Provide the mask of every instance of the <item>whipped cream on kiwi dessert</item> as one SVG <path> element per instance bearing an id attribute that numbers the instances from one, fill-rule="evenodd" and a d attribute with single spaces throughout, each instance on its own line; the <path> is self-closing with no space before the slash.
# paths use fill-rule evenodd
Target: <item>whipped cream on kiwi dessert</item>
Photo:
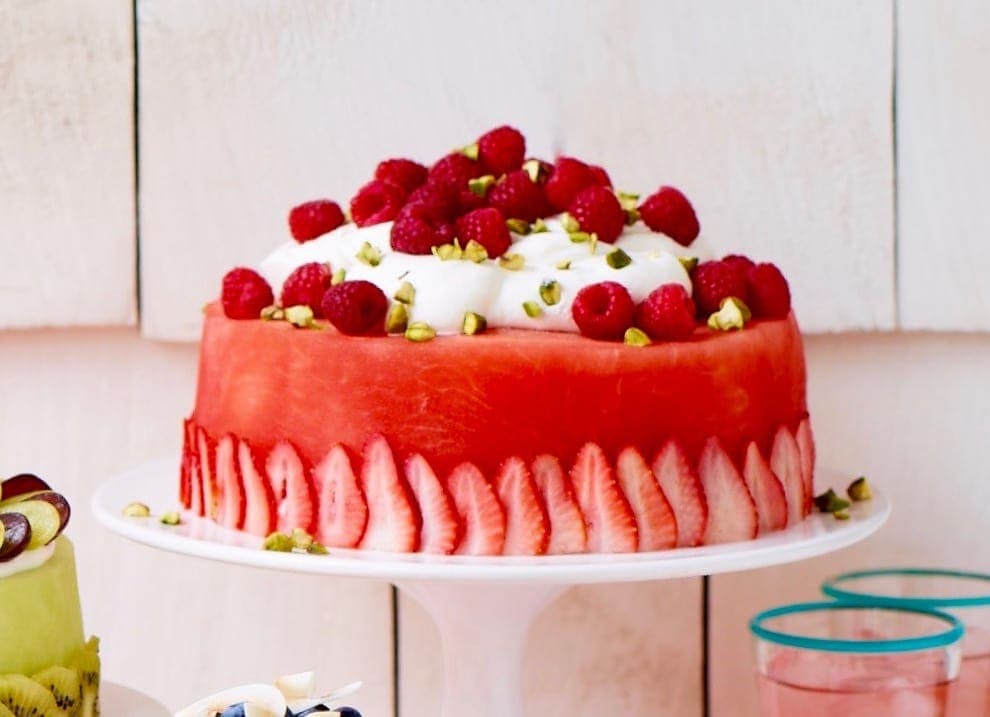
<path id="1" fill-rule="evenodd" d="M 272 684 L 250 684 L 228 689 L 206 697 L 177 712 L 174 717 L 305 717 L 325 713 L 342 717 L 361 717 L 361 713 L 352 707 L 339 705 L 342 700 L 360 688 L 360 682 L 350 684 L 316 697 L 315 678 L 313 671 L 282 676 Z"/>

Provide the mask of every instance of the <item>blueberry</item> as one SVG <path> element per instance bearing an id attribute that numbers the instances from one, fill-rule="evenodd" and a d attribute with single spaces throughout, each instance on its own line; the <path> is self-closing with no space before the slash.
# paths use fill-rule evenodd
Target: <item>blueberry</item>
<path id="1" fill-rule="evenodd" d="M 233 705 L 232 705 L 220 713 L 219 717 L 245 717 L 245 710 L 244 703 L 238 703 Z"/>
<path id="2" fill-rule="evenodd" d="M 361 713 L 357 710 L 351 707 L 345 707 L 347 706 L 339 708 L 337 711 L 342 717 L 361 717 Z"/>

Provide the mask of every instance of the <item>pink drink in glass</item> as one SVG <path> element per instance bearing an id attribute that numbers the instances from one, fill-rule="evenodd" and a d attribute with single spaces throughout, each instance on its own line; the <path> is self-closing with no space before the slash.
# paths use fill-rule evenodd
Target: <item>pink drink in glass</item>
<path id="1" fill-rule="evenodd" d="M 990 715 L 990 630 L 984 627 L 967 625 L 963 646 L 963 661 L 959 677 L 953 688 L 949 701 L 948 717 L 969 717 Z"/>

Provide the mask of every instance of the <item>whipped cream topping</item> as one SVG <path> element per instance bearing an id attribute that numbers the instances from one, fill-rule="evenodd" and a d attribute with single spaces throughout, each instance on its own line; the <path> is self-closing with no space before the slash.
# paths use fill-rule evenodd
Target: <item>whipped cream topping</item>
<path id="1" fill-rule="evenodd" d="M 524 236 L 512 234 L 513 243 L 508 253 L 521 255 L 525 260 L 522 269 L 512 271 L 501 267 L 496 259 L 476 263 L 466 260 L 443 261 L 432 255 L 412 255 L 394 251 L 390 247 L 391 222 L 361 228 L 350 223 L 316 239 L 302 244 L 291 241 L 281 246 L 263 260 L 258 270 L 278 295 L 286 278 L 298 267 L 309 262 L 328 262 L 334 271 L 345 269 L 347 280 L 364 279 L 376 285 L 390 298 L 404 281 L 415 287 L 415 300 L 409 311 L 409 322 L 427 322 L 440 334 L 459 334 L 465 312 L 474 312 L 486 317 L 488 326 L 578 332 L 571 315 L 572 302 L 582 287 L 610 280 L 624 285 L 637 303 L 662 284 L 679 283 L 690 293 L 691 281 L 677 256 L 698 256 L 696 247 L 686 250 L 670 239 L 639 224 L 627 228 L 614 244 L 598 242 L 593 251 L 590 243 L 573 243 L 558 219 L 545 220 L 549 231 Z M 550 280 L 560 283 L 561 300 L 551 307 L 540 299 L 540 285 Z M 383 254 L 378 266 L 370 266 L 355 258 L 365 241 Z M 606 255 L 618 247 L 633 261 L 621 269 L 614 269 L 606 260 Z M 540 316 L 530 317 L 524 309 L 523 302 L 534 302 L 543 310 Z M 569 269 L 559 269 L 559 263 L 570 261 Z"/>
<path id="2" fill-rule="evenodd" d="M 42 566 L 52 557 L 55 549 L 55 541 L 39 548 L 24 551 L 9 561 L 4 562 L 0 562 L 0 579 L 2 579 L 21 572 L 29 571 Z"/>

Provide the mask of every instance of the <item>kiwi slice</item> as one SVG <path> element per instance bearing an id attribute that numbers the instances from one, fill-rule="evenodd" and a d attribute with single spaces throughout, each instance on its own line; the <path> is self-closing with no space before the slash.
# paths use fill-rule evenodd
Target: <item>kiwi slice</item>
<path id="1" fill-rule="evenodd" d="M 76 670 L 80 678 L 82 689 L 82 697 L 80 706 L 76 714 L 80 717 L 100 717 L 98 697 L 100 681 L 100 660 L 98 652 L 99 642 L 98 637 L 92 637 L 83 648 L 76 653 L 68 662 L 67 667 Z"/>
<path id="2" fill-rule="evenodd" d="M 57 507 L 46 501 L 27 500 L 22 502 L 18 502 L 5 507 L 0 512 L 7 513 L 20 513 L 27 518 L 31 526 L 31 539 L 27 549 L 34 549 L 48 544 L 58 535 L 62 525 L 61 517 Z"/>
<path id="3" fill-rule="evenodd" d="M 9 710 L 4 704 L 0 703 L 0 717 L 15 717 L 14 713 Z"/>
<path id="4" fill-rule="evenodd" d="M 59 666 L 52 666 L 32 676 L 33 680 L 52 693 L 58 707 L 74 716 L 82 701 L 82 684 L 79 673 L 75 670 Z"/>
<path id="5" fill-rule="evenodd" d="M 66 713 L 58 706 L 53 696 L 49 691 L 33 680 L 25 676 L 17 674 L 0 675 L 0 702 L 6 706 L 15 717 L 66 717 Z"/>

